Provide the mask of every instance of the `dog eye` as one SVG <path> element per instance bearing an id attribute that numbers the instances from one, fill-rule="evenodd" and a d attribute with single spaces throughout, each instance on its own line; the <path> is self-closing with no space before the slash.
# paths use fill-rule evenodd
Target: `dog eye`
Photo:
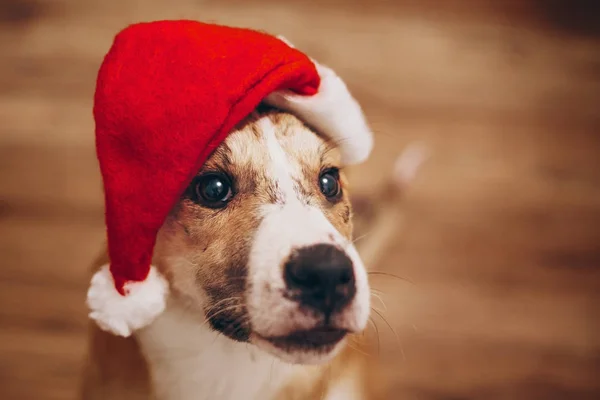
<path id="1" fill-rule="evenodd" d="M 337 169 L 330 169 L 323 171 L 320 175 L 319 180 L 319 184 L 321 192 L 330 200 L 336 200 L 341 193 L 341 188 L 339 180 L 339 173 Z"/>
<path id="2" fill-rule="evenodd" d="M 232 199 L 233 195 L 232 185 L 230 180 L 226 175 L 218 173 L 208 173 L 197 178 L 195 185 L 195 200 L 202 205 L 211 208 L 221 208 L 226 206 L 228 202 Z"/>

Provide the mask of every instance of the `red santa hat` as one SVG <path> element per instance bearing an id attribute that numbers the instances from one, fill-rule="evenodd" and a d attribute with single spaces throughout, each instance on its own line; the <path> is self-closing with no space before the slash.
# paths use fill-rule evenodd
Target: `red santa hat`
<path id="1" fill-rule="evenodd" d="M 157 234 L 169 212 L 202 165 L 233 129 L 261 103 L 265 102 L 295 114 L 321 134 L 339 142 L 344 164 L 364 162 L 372 149 L 372 136 L 360 108 L 342 81 L 332 70 L 320 65 L 279 38 L 256 31 L 182 20 L 142 23 L 129 26 L 117 35 L 99 70 L 94 101 L 97 153 L 104 184 L 109 262 L 93 276 L 87 297 L 91 317 L 104 330 L 124 337 L 149 324 L 164 310 L 169 289 L 167 281 L 151 263 Z"/>

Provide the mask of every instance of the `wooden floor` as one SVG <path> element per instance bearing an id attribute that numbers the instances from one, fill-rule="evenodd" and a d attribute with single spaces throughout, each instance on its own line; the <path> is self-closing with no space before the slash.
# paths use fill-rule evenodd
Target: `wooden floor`
<path id="1" fill-rule="evenodd" d="M 377 269 L 409 278 L 412 283 L 387 277 L 376 278 L 372 285 L 385 292 L 386 314 L 399 336 L 399 345 L 383 322 L 379 323 L 390 377 L 395 381 L 393 399 L 600 399 L 600 57 L 597 31 L 586 12 L 574 13 L 579 22 L 568 20 L 559 2 L 520 1 L 370 1 L 256 1 L 2 0 L 0 6 L 0 251 L 3 261 L 0 270 L 0 399 L 74 399 L 85 345 L 87 267 L 103 238 L 102 195 L 93 146 L 92 97 L 96 70 L 116 31 L 131 21 L 170 18 L 191 18 L 259 28 L 282 34 L 317 59 L 337 69 L 363 104 L 377 133 L 376 153 L 367 164 L 351 172 L 355 189 L 367 193 L 379 183 L 394 156 L 409 142 L 420 141 L 431 148 L 432 156 L 407 197 L 404 233 Z"/>

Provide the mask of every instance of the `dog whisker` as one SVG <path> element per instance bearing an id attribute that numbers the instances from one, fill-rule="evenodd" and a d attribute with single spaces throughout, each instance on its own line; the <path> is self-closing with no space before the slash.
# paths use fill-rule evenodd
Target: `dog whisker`
<path id="1" fill-rule="evenodd" d="M 360 353 L 368 357 L 372 357 L 373 356 L 370 352 L 365 349 L 367 345 L 365 343 L 358 340 L 354 337 L 350 337 L 350 338 L 347 344 L 351 349 Z M 353 345 L 355 346 L 351 346 L 351 344 Z"/>
<path id="2" fill-rule="evenodd" d="M 372 296 L 379 300 L 383 307 L 385 311 L 387 311 L 387 307 L 381 296 L 375 293 L 371 293 Z"/>
<path id="3" fill-rule="evenodd" d="M 365 238 L 371 233 L 366 233 L 362 235 L 361 235 L 354 239 L 353 239 L 351 243 L 354 244 L 355 244 L 360 240 Z"/>
<path id="4" fill-rule="evenodd" d="M 396 339 L 397 344 L 401 352 L 404 361 L 406 358 L 403 347 L 402 346 L 400 338 L 396 331 L 392 326 L 387 320 L 381 312 L 376 309 L 372 308 L 371 308 L 373 312 L 375 312 L 383 321 L 388 327 L 394 335 Z"/>
<path id="5" fill-rule="evenodd" d="M 211 305 L 207 311 L 206 312 L 207 314 L 212 310 L 218 306 L 226 302 L 237 300 L 238 301 L 242 300 L 241 296 L 232 296 L 234 297 L 230 297 L 223 299 L 222 299 L 215 303 Z"/>
<path id="6" fill-rule="evenodd" d="M 354 347 L 349 341 L 347 344 L 348 347 L 354 351 L 355 351 L 367 357 L 371 357 L 371 355 L 369 354 L 357 347 Z"/>
<path id="7" fill-rule="evenodd" d="M 242 299 L 236 298 L 230 298 L 225 300 L 227 300 L 228 301 L 222 300 L 220 301 L 214 305 L 208 308 L 205 312 L 205 319 L 209 319 L 213 317 L 213 312 L 217 312 L 223 309 L 223 307 L 220 307 L 221 304 L 226 303 L 237 300 L 238 301 Z M 240 303 L 231 306 L 232 308 L 241 306 L 240 305 Z"/>
<path id="8" fill-rule="evenodd" d="M 386 276 L 394 278 L 414 284 L 414 283 L 411 279 L 402 277 L 391 273 L 379 271 L 367 271 L 367 274 L 370 275 L 377 275 Z"/>
<path id="9" fill-rule="evenodd" d="M 375 331 L 377 339 L 377 353 L 379 357 L 380 355 L 380 351 L 381 347 L 379 330 L 376 323 L 372 317 L 369 317 L 369 321 L 373 327 Z"/>
<path id="10" fill-rule="evenodd" d="M 216 313 L 208 314 L 206 316 L 206 321 L 203 323 L 205 324 L 209 322 L 210 320 L 211 319 L 225 312 L 233 310 L 238 309 L 241 307 L 241 304 L 237 304 L 235 305 L 226 307 L 219 309 Z"/>

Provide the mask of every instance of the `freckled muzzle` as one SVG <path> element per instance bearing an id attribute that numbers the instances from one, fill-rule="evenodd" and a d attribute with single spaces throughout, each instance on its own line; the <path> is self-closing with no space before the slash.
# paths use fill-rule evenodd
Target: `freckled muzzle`
<path id="1" fill-rule="evenodd" d="M 284 359 L 294 362 L 321 362 L 335 353 L 346 334 L 361 331 L 366 325 L 370 308 L 368 282 L 365 269 L 352 243 L 339 233 L 320 209 L 313 207 L 287 205 L 283 207 L 271 207 L 266 210 L 265 217 L 256 233 L 249 261 L 249 272 L 248 309 L 256 344 Z"/>

